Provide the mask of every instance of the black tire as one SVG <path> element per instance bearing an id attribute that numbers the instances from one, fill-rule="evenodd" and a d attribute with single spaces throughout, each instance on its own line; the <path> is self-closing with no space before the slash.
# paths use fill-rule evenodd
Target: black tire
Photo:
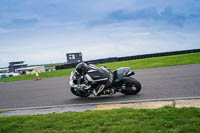
<path id="1" fill-rule="evenodd" d="M 142 87 L 140 82 L 135 79 L 131 77 L 126 77 L 122 80 L 122 84 L 125 84 L 126 85 L 126 89 L 122 91 L 123 94 L 128 95 L 135 95 L 140 92 Z M 135 90 L 132 89 L 133 86 Z"/>
<path id="2" fill-rule="evenodd" d="M 79 97 L 85 97 L 85 98 L 89 96 L 90 94 L 86 92 L 78 91 L 76 91 L 76 89 L 72 87 L 71 88 L 71 92 L 75 95 Z"/>

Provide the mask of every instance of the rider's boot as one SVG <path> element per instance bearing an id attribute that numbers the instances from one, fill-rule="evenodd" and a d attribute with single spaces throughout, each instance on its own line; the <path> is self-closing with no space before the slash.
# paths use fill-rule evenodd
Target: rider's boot
<path id="1" fill-rule="evenodd" d="M 109 88 L 109 89 L 103 91 L 103 94 L 106 95 L 108 94 L 111 95 L 115 94 L 115 90 L 113 88 Z"/>

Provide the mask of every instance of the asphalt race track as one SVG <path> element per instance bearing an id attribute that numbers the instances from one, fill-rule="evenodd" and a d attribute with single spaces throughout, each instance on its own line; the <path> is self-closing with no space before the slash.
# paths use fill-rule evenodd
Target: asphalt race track
<path id="1" fill-rule="evenodd" d="M 33 80 L 11 82 L 5 83 L 0 83 L 0 109 L 17 108 L 27 107 L 50 106 L 57 105 L 80 104 L 88 103 L 107 102 L 121 101 L 138 100 L 153 99 L 168 98 L 185 97 L 200 96 L 200 64 L 193 64 L 189 65 L 177 66 L 159 68 L 141 69 L 135 71 L 136 73 L 135 78 L 142 83 L 142 91 L 137 95 L 130 96 L 126 96 L 122 94 L 119 94 L 111 96 L 105 96 L 97 97 L 91 96 L 88 98 L 80 98 L 75 96 L 70 92 L 69 88 L 69 77 L 64 77 L 47 79 L 43 79 L 39 81 L 31 81 Z"/>

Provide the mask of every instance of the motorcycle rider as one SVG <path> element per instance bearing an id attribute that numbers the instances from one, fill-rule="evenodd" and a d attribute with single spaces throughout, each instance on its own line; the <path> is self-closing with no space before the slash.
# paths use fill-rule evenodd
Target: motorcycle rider
<path id="1" fill-rule="evenodd" d="M 83 78 L 83 80 L 86 84 L 95 86 L 93 90 L 92 90 L 94 95 L 97 96 L 101 95 L 102 93 L 106 94 L 110 94 L 114 93 L 114 89 L 103 90 L 105 89 L 103 88 L 109 88 L 109 85 L 111 85 L 113 80 L 113 75 L 111 71 L 105 67 L 101 67 L 99 68 L 92 64 L 88 65 L 86 63 L 82 62 L 81 62 L 76 67 L 75 71 L 77 76 L 79 76 L 79 78 Z"/>

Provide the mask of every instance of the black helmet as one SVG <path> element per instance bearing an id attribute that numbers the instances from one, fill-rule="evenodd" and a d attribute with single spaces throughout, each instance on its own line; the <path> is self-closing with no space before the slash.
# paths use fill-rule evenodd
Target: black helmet
<path id="1" fill-rule="evenodd" d="M 82 62 L 80 63 L 76 66 L 76 71 L 79 73 L 77 74 L 84 75 L 87 73 L 88 69 L 88 65 L 86 63 Z"/>

